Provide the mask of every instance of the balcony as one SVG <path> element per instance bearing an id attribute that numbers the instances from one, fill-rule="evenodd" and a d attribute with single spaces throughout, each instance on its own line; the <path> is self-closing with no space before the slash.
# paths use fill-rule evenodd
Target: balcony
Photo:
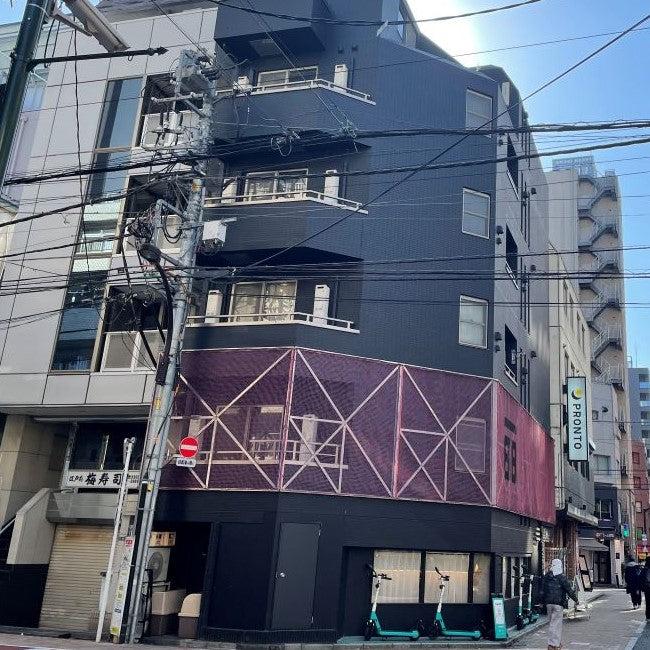
<path id="1" fill-rule="evenodd" d="M 249 194 L 208 198 L 204 205 L 206 221 L 229 219 L 235 219 L 228 227 L 225 243 L 211 259 L 211 264 L 218 263 L 241 265 L 251 263 L 305 239 L 313 237 L 305 246 L 291 251 L 295 261 L 314 261 L 313 250 L 321 251 L 342 258 L 359 259 L 362 218 L 368 212 L 360 209 L 361 203 L 341 197 L 306 189 Z M 340 220 L 345 211 L 356 213 L 335 229 L 318 234 L 328 226 Z M 306 255 L 301 252 L 306 250 L 312 251 Z"/>
<path id="2" fill-rule="evenodd" d="M 345 331 L 359 334 L 359 330 L 354 328 L 354 322 L 346 320 L 326 317 L 300 312 L 289 312 L 291 313 L 267 314 L 246 314 L 245 316 L 232 314 L 220 316 L 194 316 L 188 318 L 188 327 L 206 326 L 215 327 L 262 325 L 271 325 L 302 324 L 318 327 Z"/>
<path id="3" fill-rule="evenodd" d="M 280 4 L 283 14 L 305 18 L 304 22 L 265 16 L 261 21 L 259 16 L 236 8 L 251 9 L 245 0 L 233 0 L 219 7 L 220 14 L 215 29 L 215 41 L 223 50 L 239 59 L 255 60 L 261 57 L 280 56 L 283 51 L 290 51 L 293 55 L 306 52 L 323 50 L 327 37 L 327 25 L 312 20 L 331 16 L 323 0 L 285 0 Z M 276 0 L 258 0 L 255 5 L 256 10 L 273 13 L 278 11 L 279 6 Z"/>

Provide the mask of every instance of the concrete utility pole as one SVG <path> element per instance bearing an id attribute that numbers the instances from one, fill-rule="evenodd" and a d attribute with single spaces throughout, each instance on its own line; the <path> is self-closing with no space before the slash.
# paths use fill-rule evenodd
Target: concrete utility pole
<path id="1" fill-rule="evenodd" d="M 204 191 L 204 179 L 207 167 L 207 160 L 198 160 L 195 166 L 197 174 L 191 183 L 188 203 L 183 216 L 181 246 L 176 264 L 174 284 L 173 311 L 166 316 L 173 319 L 172 334 L 167 336 L 166 347 L 158 364 L 156 383 L 148 425 L 143 462 L 137 520 L 135 527 L 136 543 L 134 566 L 128 595 L 126 641 L 132 643 L 138 641 L 138 627 L 147 557 L 162 469 L 165 459 L 171 412 L 178 375 L 180 355 L 187 316 L 197 248 L 202 230 Z M 209 72 L 213 68 L 203 68 L 201 62 L 206 58 L 192 51 L 183 51 L 175 75 L 176 86 L 175 97 L 169 99 L 174 103 L 180 98 L 200 116 L 198 142 L 190 148 L 200 157 L 207 152 L 211 138 L 212 110 L 215 94 L 215 79 L 204 76 L 204 72 Z M 191 81 L 197 81 L 204 86 L 202 110 L 194 107 L 189 100 L 195 98 L 195 93 L 182 94 L 183 88 Z M 162 255 L 155 246 L 148 244 L 140 248 L 142 256 L 159 268 Z"/>

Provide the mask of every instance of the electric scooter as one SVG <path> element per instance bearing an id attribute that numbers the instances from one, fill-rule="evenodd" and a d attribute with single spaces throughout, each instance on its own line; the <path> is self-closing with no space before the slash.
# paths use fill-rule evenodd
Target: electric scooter
<path id="1" fill-rule="evenodd" d="M 517 630 L 522 630 L 528 622 L 527 617 L 524 613 L 523 606 L 523 590 L 526 576 L 520 569 L 518 573 L 519 590 L 518 605 L 517 609 L 516 622 L 516 626 Z"/>
<path id="2" fill-rule="evenodd" d="M 373 586 L 375 590 L 373 600 L 370 616 L 366 624 L 364 635 L 365 640 L 368 641 L 375 635 L 382 637 L 404 637 L 413 640 L 417 640 L 421 635 L 424 625 L 420 620 L 415 629 L 408 631 L 391 631 L 382 629 L 376 610 L 382 580 L 392 580 L 387 574 L 375 572 L 374 568 L 367 564 L 369 570 L 372 571 L 373 579 L 377 579 Z"/>
<path id="3" fill-rule="evenodd" d="M 445 590 L 450 580 L 449 576 L 441 574 L 437 567 L 434 567 L 439 577 L 439 585 L 440 593 L 439 600 L 436 612 L 436 616 L 431 628 L 430 637 L 435 638 L 439 636 L 445 636 L 462 637 L 476 639 L 480 639 L 482 635 L 481 630 L 451 630 L 446 627 L 442 615 L 442 608 Z"/>
<path id="4" fill-rule="evenodd" d="M 533 604 L 532 599 L 532 595 L 533 581 L 535 576 L 531 573 L 528 577 L 529 578 L 528 599 L 527 608 L 524 608 L 523 612 L 523 616 L 527 624 L 531 624 L 537 621 L 539 617 L 539 613 Z"/>

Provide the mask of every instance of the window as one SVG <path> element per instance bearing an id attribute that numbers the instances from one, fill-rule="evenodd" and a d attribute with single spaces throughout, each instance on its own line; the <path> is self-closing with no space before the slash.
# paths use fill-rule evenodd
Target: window
<path id="1" fill-rule="evenodd" d="M 640 456 L 638 452 L 633 452 L 632 454 L 633 464 L 638 465 L 640 462 Z"/>
<path id="2" fill-rule="evenodd" d="M 472 603 L 488 603 L 490 592 L 490 556 L 486 554 L 473 553 L 472 580 Z"/>
<path id="3" fill-rule="evenodd" d="M 262 282 L 240 283 L 233 286 L 230 314 L 234 316 L 233 322 L 270 321 L 281 321 L 290 319 L 295 309 L 296 281 L 285 281 L 281 282 Z"/>
<path id="4" fill-rule="evenodd" d="M 485 238 L 489 238 L 490 205 L 490 195 L 477 192 L 467 189 L 463 189 L 462 233 L 478 236 Z"/>
<path id="5" fill-rule="evenodd" d="M 488 302 L 480 299 L 463 296 L 460 297 L 459 319 L 459 344 L 475 347 L 486 348 L 487 342 Z"/>
<path id="6" fill-rule="evenodd" d="M 57 371 L 77 371 L 90 369 L 104 295 L 104 287 L 107 277 L 107 272 L 103 271 L 71 273 L 65 298 L 61 320 L 51 368 Z"/>
<path id="7" fill-rule="evenodd" d="M 504 337 L 505 363 L 504 372 L 509 379 L 515 383 L 518 381 L 518 345 L 515 337 L 507 326 L 505 326 Z"/>
<path id="8" fill-rule="evenodd" d="M 457 452 L 455 455 L 455 467 L 456 471 L 466 472 L 469 471 L 476 473 L 485 473 L 486 424 L 485 420 L 473 418 L 464 418 L 458 425 L 456 429 L 456 440 Z"/>
<path id="9" fill-rule="evenodd" d="M 602 499 L 596 498 L 596 518 L 604 520 L 611 520 L 613 515 L 612 500 L 608 499 Z"/>
<path id="10" fill-rule="evenodd" d="M 517 285 L 517 280 L 519 267 L 518 260 L 518 248 L 509 228 L 506 228 L 506 270 L 515 283 Z"/>
<path id="11" fill-rule="evenodd" d="M 565 316 L 569 315 L 568 314 L 568 288 L 566 282 L 567 281 L 563 281 L 562 289 L 564 310 Z"/>
<path id="12" fill-rule="evenodd" d="M 517 154 L 511 139 L 508 135 L 507 154 L 507 168 L 508 176 L 513 188 L 518 196 L 519 192 L 518 182 L 519 180 L 519 162 L 516 157 Z"/>
<path id="13" fill-rule="evenodd" d="M 104 321 L 105 325 L 103 348 L 100 367 L 101 371 L 137 371 L 154 369 L 155 364 L 147 349 L 147 344 L 155 360 L 164 346 L 160 330 L 166 326 L 164 304 L 160 297 L 145 289 L 120 288 L 112 291 L 109 295 Z"/>
<path id="14" fill-rule="evenodd" d="M 466 90 L 466 129 L 474 129 L 481 128 L 490 129 L 492 117 L 492 97 L 470 90 Z"/>
<path id="15" fill-rule="evenodd" d="M 80 423 L 76 432 L 69 465 L 69 469 L 82 470 L 112 471 L 123 469 L 124 465 L 123 452 L 124 438 L 135 437 L 136 441 L 130 461 L 130 469 L 136 469 L 140 467 L 146 427 L 146 423 L 110 423 L 94 422 L 92 423 Z"/>
<path id="16" fill-rule="evenodd" d="M 101 149 L 125 148 L 132 147 L 133 135 L 141 95 L 142 81 L 139 77 L 129 79 L 116 79 L 108 82 L 100 123 L 96 148 Z"/>
<path id="17" fill-rule="evenodd" d="M 247 174 L 244 187 L 245 201 L 257 201 L 299 197 L 303 194 L 307 187 L 307 178 L 300 175 L 307 175 L 308 169 L 297 170 L 273 171 Z"/>
<path id="18" fill-rule="evenodd" d="M 650 430 L 644 429 L 641 432 L 641 434 L 642 438 L 646 439 L 650 438 Z"/>
<path id="19" fill-rule="evenodd" d="M 439 596 L 439 577 L 435 567 L 444 575 L 449 575 L 450 579 L 445 592 L 445 600 L 449 603 L 468 603 L 468 586 L 469 554 L 447 553 L 426 553 L 424 603 L 437 603 Z"/>
<path id="20" fill-rule="evenodd" d="M 641 487 L 641 478 L 638 476 L 634 476 L 633 479 L 633 487 L 636 488 L 640 489 Z"/>
<path id="21" fill-rule="evenodd" d="M 642 503 L 639 501 L 635 501 L 635 512 L 637 513 L 641 513 L 642 511 Z"/>
<path id="22" fill-rule="evenodd" d="M 376 572 L 387 574 L 392 580 L 383 582 L 378 602 L 383 603 L 418 603 L 421 565 L 421 553 L 413 551 L 397 551 L 383 550 L 374 552 L 374 561 L 373 565 Z"/>
<path id="23" fill-rule="evenodd" d="M 593 410 L 591 411 L 592 417 L 592 421 L 598 421 L 599 419 L 599 411 L 597 410 Z"/>
<path id="24" fill-rule="evenodd" d="M 593 454 L 592 456 L 592 460 L 594 471 L 599 472 L 610 472 L 610 457 L 605 455 Z"/>
<path id="25" fill-rule="evenodd" d="M 307 67 L 288 69 L 258 72 L 257 86 L 283 86 L 292 83 L 314 80 L 318 77 L 318 67 L 314 66 Z"/>

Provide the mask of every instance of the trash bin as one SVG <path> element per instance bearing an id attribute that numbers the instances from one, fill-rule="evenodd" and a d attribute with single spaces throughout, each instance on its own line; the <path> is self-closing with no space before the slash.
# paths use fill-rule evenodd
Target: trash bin
<path id="1" fill-rule="evenodd" d="M 200 611 L 201 599 L 201 593 L 188 594 L 183 601 L 181 609 L 178 615 L 179 619 L 179 630 L 178 634 L 179 638 L 190 639 L 195 639 L 197 635 L 198 620 Z"/>
<path id="2" fill-rule="evenodd" d="M 180 611 L 186 595 L 186 589 L 180 589 L 153 593 L 152 600 L 149 633 L 150 636 L 160 636 L 176 633 L 176 625 L 177 621 L 176 616 Z"/>

